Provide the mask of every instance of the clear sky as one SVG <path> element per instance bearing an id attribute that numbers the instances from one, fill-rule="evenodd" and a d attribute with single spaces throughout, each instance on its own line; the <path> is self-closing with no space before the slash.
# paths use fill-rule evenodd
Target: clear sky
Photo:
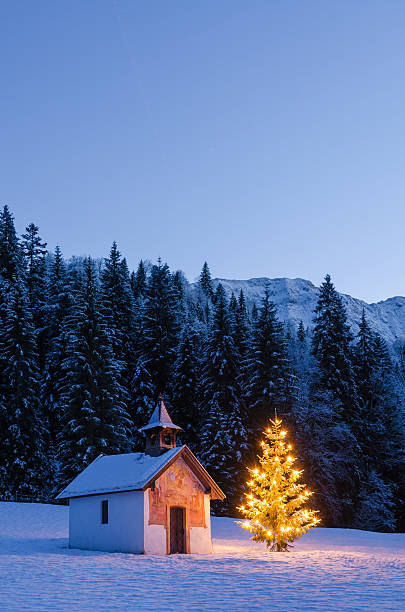
<path id="1" fill-rule="evenodd" d="M 340 291 L 371 301 L 405 293 L 405 2 L 401 0 L 290 0 L 0 0 L 0 202 L 10 204 L 20 232 L 33 220 L 52 249 L 59 243 L 65 256 L 88 254 L 106 256 L 114 239 L 133 269 L 141 258 L 166 259 L 172 269 L 181 268 L 192 281 L 207 259 L 214 276 L 229 278 L 300 276 L 319 284 L 328 271 Z"/>

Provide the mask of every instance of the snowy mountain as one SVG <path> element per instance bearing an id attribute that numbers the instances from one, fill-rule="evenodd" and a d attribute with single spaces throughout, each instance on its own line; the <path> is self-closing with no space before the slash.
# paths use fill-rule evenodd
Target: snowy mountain
<path id="1" fill-rule="evenodd" d="M 229 295 L 233 292 L 237 295 L 242 288 L 248 303 L 256 302 L 259 307 L 266 283 L 269 287 L 272 301 L 276 304 L 280 321 L 291 321 L 296 327 L 301 319 L 306 327 L 312 325 L 313 311 L 318 300 L 319 289 L 309 281 L 299 278 L 294 279 L 284 278 L 254 278 L 247 280 L 237 280 L 213 279 L 215 287 L 220 281 Z M 366 316 L 372 329 L 380 334 L 391 345 L 398 341 L 405 341 L 405 297 L 400 296 L 391 298 L 377 303 L 370 304 L 345 294 L 341 294 L 348 314 L 348 319 L 354 333 L 358 331 L 358 324 L 364 307 Z"/>

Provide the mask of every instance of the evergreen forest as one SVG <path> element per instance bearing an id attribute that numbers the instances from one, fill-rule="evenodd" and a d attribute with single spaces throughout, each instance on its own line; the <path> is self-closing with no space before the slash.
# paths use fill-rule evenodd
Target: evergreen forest
<path id="1" fill-rule="evenodd" d="M 12 212 L 5 205 L 0 216 L 0 500 L 50 500 L 98 455 L 144 450 L 144 440 L 139 430 L 148 420 L 161 392 L 173 421 L 182 427 L 181 443 L 189 446 L 227 495 L 226 501 L 213 503 L 214 513 L 239 517 L 237 508 L 243 496 L 248 469 L 256 464 L 263 430 L 276 412 L 289 432 L 305 482 L 315 493 L 312 499 L 324 526 L 347 527 L 378 531 L 400 531 L 405 529 L 405 352 L 403 347 L 394 351 L 370 326 L 363 312 L 356 335 L 351 331 L 343 303 L 329 275 L 323 279 L 311 329 L 281 322 L 267 289 L 259 303 L 248 303 L 242 291 L 237 295 L 228 295 L 221 284 L 212 280 L 209 266 L 204 262 L 198 283 L 190 285 L 181 271 L 171 271 L 165 262 L 140 261 L 136 270 L 130 270 L 115 241 L 104 261 L 80 257 L 65 260 L 59 246 L 51 254 L 33 222 L 21 237 L 17 235 Z"/>

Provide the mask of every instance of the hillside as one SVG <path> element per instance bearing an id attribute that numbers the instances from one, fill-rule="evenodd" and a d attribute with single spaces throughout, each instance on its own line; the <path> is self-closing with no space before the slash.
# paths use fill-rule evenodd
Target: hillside
<path id="1" fill-rule="evenodd" d="M 247 280 L 213 279 L 216 286 L 220 281 L 229 295 L 233 292 L 237 295 L 242 288 L 249 303 L 255 301 L 258 306 L 265 288 L 268 283 L 272 300 L 277 306 L 279 318 L 283 321 L 290 321 L 297 326 L 301 318 L 305 326 L 312 326 L 313 311 L 318 299 L 319 289 L 308 280 L 301 279 L 277 278 L 273 279 L 263 278 L 254 278 Z M 341 294 L 347 311 L 349 321 L 355 334 L 358 330 L 357 323 L 360 319 L 363 307 L 371 327 L 376 331 L 391 345 L 398 341 L 405 341 L 405 297 L 399 296 L 390 298 L 380 302 L 370 304 L 345 294 Z"/>
<path id="2" fill-rule="evenodd" d="M 229 518 L 213 518 L 214 555 L 176 555 L 164 557 L 72 550 L 67 549 L 68 521 L 68 508 L 63 506 L 8 503 L 2 502 L 0 506 L 0 609 L 10 612 L 25 610 L 35 611 L 64 610 L 128 610 L 151 611 L 163 607 L 169 611 L 190 610 L 209 611 L 271 610 L 334 610 L 362 610 L 397 611 L 405 609 L 405 535 L 373 533 L 351 530 L 318 528 L 303 537 L 291 553 L 270 553 L 264 546 L 250 542 L 247 534 Z"/>

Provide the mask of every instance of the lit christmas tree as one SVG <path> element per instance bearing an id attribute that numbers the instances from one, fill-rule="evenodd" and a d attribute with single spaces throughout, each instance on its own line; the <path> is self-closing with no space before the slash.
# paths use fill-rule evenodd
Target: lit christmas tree
<path id="1" fill-rule="evenodd" d="M 299 482 L 303 470 L 293 469 L 296 458 L 291 455 L 292 447 L 286 440 L 287 431 L 281 429 L 282 421 L 276 416 L 275 420 L 270 420 L 271 426 L 264 432 L 266 440 L 261 442 L 263 453 L 259 460 L 261 469 L 249 469 L 252 477 L 247 484 L 251 492 L 245 494 L 247 503 L 239 508 L 243 514 L 246 520 L 239 523 L 253 535 L 252 540 L 260 542 L 265 542 L 272 551 L 286 551 L 291 543 L 311 528 L 317 525 L 321 521 L 316 517 L 317 511 L 307 509 L 305 505 L 312 493 L 305 486 Z"/>

